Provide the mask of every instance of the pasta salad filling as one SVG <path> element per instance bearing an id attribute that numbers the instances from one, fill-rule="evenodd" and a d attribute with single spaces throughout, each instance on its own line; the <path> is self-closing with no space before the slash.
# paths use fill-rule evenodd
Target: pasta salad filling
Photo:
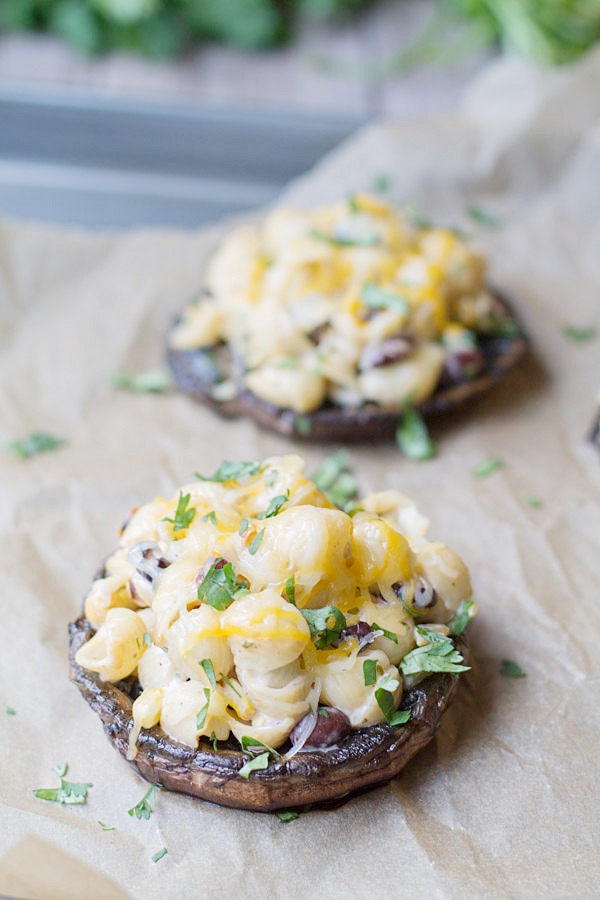
<path id="1" fill-rule="evenodd" d="M 228 236 L 208 267 L 205 293 L 187 308 L 169 337 L 171 348 L 179 351 L 228 347 L 230 358 L 228 374 L 223 376 L 215 360 L 214 400 L 225 402 L 245 389 L 270 404 L 302 414 L 313 412 L 328 402 L 352 408 L 368 402 L 394 407 L 425 401 L 437 388 L 472 380 L 486 368 L 482 342 L 487 335 L 507 335 L 514 325 L 485 285 L 485 260 L 454 230 L 426 224 L 371 195 L 361 193 L 337 204 L 310 211 L 277 208 L 268 215 L 261 227 L 240 227 Z"/>
<path id="2" fill-rule="evenodd" d="M 159 498 L 135 510 L 123 528 L 119 545 L 85 599 L 85 615 L 96 631 L 77 651 L 76 662 L 112 684 L 136 676 L 141 691 L 133 703 L 129 753 L 134 759 L 140 731 L 159 724 L 169 737 L 195 749 L 202 737 L 216 744 L 233 736 L 246 749 L 249 745 L 276 749 L 289 742 L 292 753 L 308 747 L 327 747 L 357 729 L 385 722 L 396 726 L 410 719 L 410 711 L 399 709 L 404 689 L 434 671 L 461 672 L 467 668 L 453 641 L 476 611 L 467 570 L 461 559 L 443 544 L 426 540 L 428 523 L 410 499 L 394 489 L 367 495 L 348 512 L 334 506 L 304 473 L 303 459 L 294 454 L 246 463 L 224 463 L 211 478 L 199 476 L 171 499 Z"/>

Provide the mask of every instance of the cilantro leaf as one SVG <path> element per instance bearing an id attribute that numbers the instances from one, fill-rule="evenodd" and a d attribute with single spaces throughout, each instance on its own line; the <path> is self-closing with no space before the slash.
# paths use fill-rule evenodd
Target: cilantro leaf
<path id="1" fill-rule="evenodd" d="M 478 478 L 482 478 L 487 477 L 492 474 L 503 466 L 503 464 L 501 460 L 497 458 L 488 458 L 476 466 L 472 471 L 473 475 Z"/>
<path id="2" fill-rule="evenodd" d="M 380 237 L 376 234 L 367 234 L 363 236 L 357 236 L 353 238 L 349 238 L 331 235 L 327 234 L 316 228 L 311 228 L 309 232 L 311 237 L 317 240 L 329 243 L 335 246 L 343 247 L 362 246 L 374 246 L 380 243 Z"/>
<path id="3" fill-rule="evenodd" d="M 58 764 L 51 769 L 62 779 L 66 774 L 68 770 L 68 762 L 63 762 L 65 763 Z"/>
<path id="4" fill-rule="evenodd" d="M 253 539 L 249 547 L 249 552 L 251 555 L 255 555 L 259 548 L 261 543 L 264 536 L 264 529 L 262 529 Z"/>
<path id="5" fill-rule="evenodd" d="M 285 823 L 292 821 L 299 818 L 299 813 L 290 809 L 285 811 L 277 811 L 275 814 L 279 820 Z"/>
<path id="6" fill-rule="evenodd" d="M 165 391 L 171 386 L 172 382 L 170 374 L 166 370 L 160 369 L 154 369 L 135 374 L 115 373 L 111 378 L 111 382 L 114 387 L 129 390 L 135 392 L 157 393 Z"/>
<path id="7" fill-rule="evenodd" d="M 63 446 L 67 443 L 65 439 L 55 437 L 49 434 L 42 432 L 35 432 L 21 440 L 13 442 L 8 445 L 8 449 L 13 452 L 22 459 L 28 459 L 40 453 L 56 450 Z"/>
<path id="8" fill-rule="evenodd" d="M 294 426 L 296 430 L 300 436 L 307 436 L 311 433 L 312 427 L 311 420 L 307 416 L 299 414 L 294 415 Z"/>
<path id="9" fill-rule="evenodd" d="M 598 328 L 592 327 L 564 326 L 562 330 L 564 335 L 572 341 L 580 343 L 584 343 L 594 339 L 598 334 Z"/>
<path id="10" fill-rule="evenodd" d="M 436 456 L 437 448 L 429 433 L 425 421 L 418 411 L 410 407 L 403 412 L 396 430 L 396 441 L 399 448 L 406 457 L 418 461 L 426 461 Z"/>
<path id="11" fill-rule="evenodd" d="M 360 299 L 364 306 L 373 309 L 392 309 L 404 314 L 408 314 L 409 306 L 406 300 L 398 294 L 391 291 L 385 291 L 380 286 L 375 283 L 365 283 L 362 288 L 360 295 Z"/>
<path id="12" fill-rule="evenodd" d="M 234 480 L 239 480 L 245 476 L 251 476 L 257 474 L 261 468 L 261 461 L 235 462 L 225 460 L 213 475 L 209 477 L 205 477 L 197 473 L 194 475 L 200 480 L 222 483 Z"/>
<path id="13" fill-rule="evenodd" d="M 103 831 L 109 831 L 116 830 L 114 826 L 109 825 L 99 820 L 98 819 L 98 823 L 101 827 Z"/>
<path id="14" fill-rule="evenodd" d="M 543 508 L 543 504 L 542 500 L 533 496 L 529 496 L 531 497 L 527 497 L 525 501 L 528 506 L 534 509 L 539 509 Z"/>
<path id="15" fill-rule="evenodd" d="M 372 190 L 377 193 L 385 193 L 389 191 L 391 187 L 391 180 L 389 176 L 385 174 L 379 174 L 374 177 L 372 185 Z"/>
<path id="16" fill-rule="evenodd" d="M 285 589 L 287 600 L 295 606 L 295 575 L 293 574 L 285 581 Z"/>
<path id="17" fill-rule="evenodd" d="M 346 469 L 347 455 L 346 451 L 341 450 L 326 458 L 313 476 L 313 481 L 318 489 L 323 492 L 334 505 L 343 508 L 356 495 L 358 484 L 352 473 Z"/>
<path id="18" fill-rule="evenodd" d="M 152 645 L 152 639 L 150 633 L 146 630 L 143 635 L 143 640 L 147 647 Z"/>
<path id="19" fill-rule="evenodd" d="M 265 512 L 261 513 L 256 517 L 259 519 L 266 519 L 277 515 L 285 503 L 289 498 L 290 493 L 288 489 L 285 495 L 278 495 L 272 498 Z"/>
<path id="20" fill-rule="evenodd" d="M 209 740 L 211 741 L 213 746 L 213 750 L 218 753 L 218 740 L 214 731 L 214 729 L 211 733 Z"/>
<path id="21" fill-rule="evenodd" d="M 468 671 L 470 667 L 462 665 L 464 660 L 460 652 L 456 650 L 451 639 L 425 627 L 417 626 L 418 633 L 429 641 L 426 645 L 415 648 L 404 656 L 400 663 L 400 669 L 404 675 L 411 675 L 429 672 L 447 672 L 456 674 L 464 671 Z"/>
<path id="22" fill-rule="evenodd" d="M 508 659 L 503 659 L 501 662 L 500 674 L 505 677 L 526 677 L 526 673 L 515 661 Z"/>
<path id="23" fill-rule="evenodd" d="M 199 663 L 205 673 L 213 691 L 217 689 L 215 688 L 217 687 L 214 669 L 212 661 L 209 659 L 204 659 Z"/>
<path id="24" fill-rule="evenodd" d="M 368 686 L 375 685 L 377 680 L 377 661 L 374 659 L 365 659 L 363 663 L 364 686 Z"/>
<path id="25" fill-rule="evenodd" d="M 311 637 L 314 642 L 316 649 L 323 649 L 339 639 L 341 633 L 346 626 L 346 621 L 345 617 L 337 607 L 331 605 L 318 609 L 301 609 L 300 612 L 307 622 L 309 626 Z"/>
<path id="26" fill-rule="evenodd" d="M 186 530 L 195 518 L 196 512 L 195 508 L 187 508 L 191 498 L 191 493 L 183 495 L 180 491 L 177 507 L 175 513 L 174 518 L 164 517 L 163 520 L 172 523 L 174 532 Z"/>
<path id="27" fill-rule="evenodd" d="M 467 213 L 472 220 L 480 224 L 490 228 L 498 228 L 501 224 L 500 218 L 494 214 L 475 205 L 471 205 L 467 207 Z"/>
<path id="28" fill-rule="evenodd" d="M 269 764 L 269 752 L 265 752 L 258 756 L 252 758 L 247 761 L 238 772 L 238 775 L 246 779 L 248 779 L 250 775 L 253 771 L 263 770 L 267 768 Z"/>
<path id="29" fill-rule="evenodd" d="M 211 693 L 210 689 L 206 688 L 204 690 L 204 694 L 206 702 L 200 710 L 197 715 L 196 722 L 196 726 L 198 731 L 202 730 L 204 727 L 209 709 L 210 703 Z"/>
<path id="30" fill-rule="evenodd" d="M 155 863 L 157 862 L 165 856 L 168 852 L 167 848 L 163 846 L 163 848 L 152 855 L 151 860 Z"/>
<path id="31" fill-rule="evenodd" d="M 152 784 L 141 800 L 133 807 L 128 810 L 128 816 L 135 816 L 138 820 L 143 819 L 148 820 L 153 812 L 154 810 L 153 804 L 154 800 L 155 786 Z"/>
<path id="32" fill-rule="evenodd" d="M 228 562 L 223 565 L 223 559 L 218 559 L 209 569 L 198 589 L 198 599 L 206 603 L 210 606 L 221 611 L 229 607 L 233 601 L 238 585 L 232 564 Z"/>
<path id="33" fill-rule="evenodd" d="M 460 604 L 454 616 L 449 624 L 450 633 L 455 636 L 461 635 L 464 631 L 472 617 L 470 613 L 471 609 L 475 606 L 474 601 L 470 600 L 463 600 Z"/>
<path id="34" fill-rule="evenodd" d="M 397 644 L 398 644 L 398 636 L 394 633 L 385 629 L 381 626 L 373 622 L 371 627 L 372 627 L 374 631 L 380 631 L 384 634 L 382 636 L 388 639 Z"/>
<path id="35" fill-rule="evenodd" d="M 241 695 L 235 687 L 229 678 L 221 672 L 220 677 L 229 688 L 239 697 L 241 697 Z"/>
<path id="36" fill-rule="evenodd" d="M 218 526 L 216 515 L 214 510 L 201 517 L 200 521 L 204 521 L 208 522 L 209 521 L 216 527 Z"/>
<path id="37" fill-rule="evenodd" d="M 406 723 L 410 719 L 411 714 L 410 710 L 396 710 L 394 703 L 393 694 L 382 688 L 378 688 L 375 692 L 375 698 L 388 724 L 393 726 Z"/>
<path id="38" fill-rule="evenodd" d="M 10 716 L 14 716 L 16 715 L 16 711 L 13 707 L 6 705 L 5 710 L 6 715 Z"/>
<path id="39" fill-rule="evenodd" d="M 243 736 L 241 739 L 241 746 L 244 753 L 254 753 L 254 751 L 248 748 L 262 748 L 275 756 L 279 757 L 280 755 L 277 750 L 257 739 L 247 736 Z"/>
<path id="40" fill-rule="evenodd" d="M 59 788 L 45 789 L 37 789 L 32 792 L 39 799 L 66 804 L 84 804 L 87 798 L 88 788 L 94 786 L 90 783 L 84 783 L 70 782 L 61 777 L 61 783 Z"/>

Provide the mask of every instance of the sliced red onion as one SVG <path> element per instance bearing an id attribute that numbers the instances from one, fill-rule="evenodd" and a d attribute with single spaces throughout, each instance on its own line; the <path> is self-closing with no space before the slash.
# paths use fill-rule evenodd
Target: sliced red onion
<path id="1" fill-rule="evenodd" d="M 292 731 L 290 737 L 293 743 L 292 749 L 286 754 L 286 758 L 290 759 L 302 750 L 313 731 L 317 723 L 317 712 L 319 699 L 321 691 L 321 678 L 316 678 L 315 682 L 307 698 L 309 708 L 309 712 L 296 725 Z"/>

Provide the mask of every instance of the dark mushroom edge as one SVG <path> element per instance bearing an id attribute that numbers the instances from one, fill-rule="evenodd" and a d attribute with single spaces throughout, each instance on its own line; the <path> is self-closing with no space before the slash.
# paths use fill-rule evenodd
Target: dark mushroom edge
<path id="1" fill-rule="evenodd" d="M 253 772 L 247 780 L 237 774 L 248 759 L 234 740 L 221 742 L 217 752 L 206 738 L 201 738 L 198 749 L 193 749 L 168 737 L 159 726 L 142 730 L 137 743 L 138 754 L 131 764 L 147 780 L 171 790 L 187 794 L 225 806 L 263 812 L 325 805 L 385 783 L 398 774 L 416 753 L 432 740 L 443 714 L 455 697 L 460 676 L 436 672 L 405 693 L 399 709 L 411 709 L 411 718 L 406 724 L 395 726 L 381 724 L 354 731 L 334 745 L 323 750 L 305 749 L 290 758 L 271 758 L 267 769 Z M 105 682 L 97 674 L 82 668 L 75 661 L 76 651 L 95 634 L 92 625 L 84 616 L 69 625 L 71 678 L 89 705 L 99 716 L 108 737 L 124 758 L 129 746 L 129 733 L 133 725 L 132 704 L 141 689 L 135 675 L 116 684 Z M 464 637 L 454 638 L 456 645 L 467 661 L 467 645 Z"/>
<path id="2" fill-rule="evenodd" d="M 220 344 L 207 349 L 177 350 L 167 347 L 167 357 L 175 382 L 179 389 L 225 417 L 245 416 L 252 418 L 259 424 L 289 437 L 312 441 L 329 441 L 357 442 L 367 440 L 385 440 L 393 437 L 403 409 L 367 402 L 358 407 L 346 408 L 328 402 L 315 412 L 302 414 L 270 404 L 241 386 L 241 377 L 226 345 Z M 414 407 L 425 417 L 432 417 L 454 410 L 486 392 L 504 377 L 527 353 L 529 342 L 509 302 L 496 291 L 491 291 L 507 331 L 503 334 L 495 335 L 477 332 L 478 346 L 482 356 L 480 372 L 454 384 L 441 383 L 432 396 Z M 239 392 L 230 400 L 218 401 L 211 392 L 217 383 L 232 376 L 240 383 Z"/>

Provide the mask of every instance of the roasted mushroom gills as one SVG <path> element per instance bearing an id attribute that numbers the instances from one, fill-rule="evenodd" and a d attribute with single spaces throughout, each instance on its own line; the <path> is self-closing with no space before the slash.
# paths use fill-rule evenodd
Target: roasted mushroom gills
<path id="1" fill-rule="evenodd" d="M 302 458 L 290 455 L 246 463 L 224 463 L 211 478 L 199 477 L 170 499 L 158 498 L 136 510 L 123 528 L 119 544 L 85 599 L 84 617 L 71 627 L 73 679 L 98 713 L 119 749 L 148 777 L 170 787 L 229 805 L 268 809 L 330 799 L 392 777 L 411 754 L 429 740 L 465 666 L 461 647 L 453 642 L 476 611 L 466 566 L 446 545 L 425 539 L 428 523 L 409 498 L 395 490 L 369 494 L 348 513 L 335 507 L 305 474 Z"/>
<path id="2" fill-rule="evenodd" d="M 227 237 L 209 265 L 203 293 L 186 308 L 169 336 L 169 359 L 179 386 L 224 414 L 247 414 L 278 430 L 321 439 L 327 435 L 319 427 L 319 412 L 331 410 L 362 422 L 367 412 L 399 411 L 408 403 L 435 413 L 487 388 L 524 354 L 525 341 L 507 303 L 485 285 L 486 260 L 452 229 L 414 223 L 410 216 L 368 194 L 354 194 L 348 201 L 310 211 L 276 208 L 259 227 L 238 228 Z M 444 399 L 440 406 L 430 404 L 434 396 Z M 331 423 L 343 428 L 343 422 L 330 415 Z M 353 437 L 350 429 L 341 436 L 344 440 Z M 305 424 L 295 428 L 295 417 Z"/>

